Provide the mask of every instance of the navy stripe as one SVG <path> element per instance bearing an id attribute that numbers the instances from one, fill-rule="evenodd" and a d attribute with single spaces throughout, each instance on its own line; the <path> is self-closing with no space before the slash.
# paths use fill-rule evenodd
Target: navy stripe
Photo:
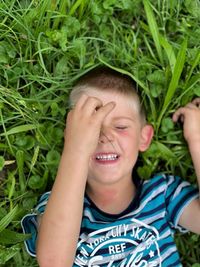
<path id="1" fill-rule="evenodd" d="M 171 242 L 166 242 L 162 245 L 160 247 L 160 251 L 162 252 L 169 248 L 172 248 L 170 247 L 174 246 L 174 242 L 170 241 Z"/>
<path id="2" fill-rule="evenodd" d="M 142 213 L 140 215 L 141 217 L 145 217 L 152 216 L 153 213 L 154 215 L 160 211 L 163 211 L 163 209 L 165 206 L 165 204 L 160 204 L 162 205 L 157 206 L 153 209 Z"/>
<path id="3" fill-rule="evenodd" d="M 169 225 L 167 222 L 165 223 L 163 223 L 159 229 L 158 229 L 161 235 L 162 233 L 163 232 L 164 232 Z"/>
<path id="4" fill-rule="evenodd" d="M 151 194 L 153 190 L 154 191 L 158 189 L 158 185 L 159 187 L 165 183 L 164 179 L 162 179 L 164 177 L 160 177 L 160 179 L 158 180 L 157 180 L 149 186 L 148 184 L 148 186 L 143 192 L 142 190 L 141 197 L 141 198 L 145 197 L 146 199 L 146 197 L 150 192 Z"/>

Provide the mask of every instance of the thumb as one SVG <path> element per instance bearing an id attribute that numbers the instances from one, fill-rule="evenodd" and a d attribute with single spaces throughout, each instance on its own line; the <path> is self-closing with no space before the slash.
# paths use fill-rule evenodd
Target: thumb
<path id="1" fill-rule="evenodd" d="M 97 110 L 96 115 L 98 119 L 102 120 L 115 108 L 116 104 L 115 102 L 110 102 L 108 103 Z"/>

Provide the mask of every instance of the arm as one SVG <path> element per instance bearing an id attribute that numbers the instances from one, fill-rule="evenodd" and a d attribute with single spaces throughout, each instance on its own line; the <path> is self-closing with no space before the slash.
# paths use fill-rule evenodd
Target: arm
<path id="1" fill-rule="evenodd" d="M 84 195 L 88 172 L 88 166 L 90 158 L 96 147 L 98 142 L 101 125 L 104 118 L 114 107 L 114 103 L 108 103 L 104 107 L 99 99 L 90 97 L 83 95 L 79 100 L 73 110 L 69 112 L 67 120 L 67 125 L 65 133 L 65 143 L 55 182 L 44 214 L 41 220 L 37 244 L 37 257 L 40 267 L 70 267 L 73 265 L 82 217 Z"/>
<path id="2" fill-rule="evenodd" d="M 184 136 L 188 144 L 189 149 L 192 159 L 195 171 L 197 178 L 197 182 L 200 190 L 200 98 L 196 98 L 194 101 L 188 104 L 184 107 L 180 108 L 173 114 L 173 119 L 175 123 L 180 117 L 183 122 L 183 126 Z M 200 199 L 196 199 L 191 202 L 184 210 L 180 218 L 179 224 L 193 232 L 200 234 Z"/>

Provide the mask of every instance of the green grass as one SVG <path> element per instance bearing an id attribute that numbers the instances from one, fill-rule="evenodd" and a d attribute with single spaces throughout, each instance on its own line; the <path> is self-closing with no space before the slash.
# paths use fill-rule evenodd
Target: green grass
<path id="1" fill-rule="evenodd" d="M 26 236 L 21 235 L 20 218 L 34 207 L 40 194 L 46 190 L 50 190 L 56 173 L 63 142 L 63 133 L 68 106 L 68 97 L 72 84 L 78 77 L 89 69 L 99 64 L 105 64 L 131 76 L 137 81 L 140 86 L 149 121 L 154 125 L 155 131 L 154 141 L 148 152 L 144 153 L 141 157 L 142 166 L 138 168 L 139 175 L 146 178 L 156 171 L 163 171 L 180 175 L 192 183 L 196 182 L 195 176 L 187 146 L 183 138 L 181 126 L 173 125 L 171 118 L 172 114 L 177 107 L 185 104 L 196 96 L 200 96 L 200 17 L 200 4 L 198 0 L 172 1 L 135 0 L 74 1 L 26 0 L 2 0 L 0 6 L 0 143 L 0 266 L 18 267 L 27 266 L 37 266 L 36 261 L 26 254 L 23 243 Z M 194 264 L 200 263 L 200 238 L 192 234 L 187 234 L 176 239 L 184 266 L 199 266 Z"/>

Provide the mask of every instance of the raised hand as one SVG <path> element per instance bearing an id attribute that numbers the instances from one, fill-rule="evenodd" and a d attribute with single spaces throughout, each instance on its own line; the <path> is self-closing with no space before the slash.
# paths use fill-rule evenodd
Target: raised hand
<path id="1" fill-rule="evenodd" d="M 105 117 L 112 111 L 115 106 L 115 102 L 110 102 L 105 105 L 104 106 L 101 100 L 95 97 L 91 97 L 83 94 L 78 101 L 74 108 L 69 113 L 67 119 L 67 123 L 65 133 L 65 147 L 72 153 L 76 153 L 80 157 L 86 157 L 89 159 L 92 154 L 95 150 L 97 146 L 99 138 L 102 123 Z"/>
<path id="2" fill-rule="evenodd" d="M 176 122 L 180 119 L 183 123 L 183 127 L 184 135 L 185 138 L 188 143 L 189 144 L 193 143 L 200 142 L 200 98 L 196 98 L 185 106 L 180 108 L 174 113 L 172 118 L 174 122 Z"/>

